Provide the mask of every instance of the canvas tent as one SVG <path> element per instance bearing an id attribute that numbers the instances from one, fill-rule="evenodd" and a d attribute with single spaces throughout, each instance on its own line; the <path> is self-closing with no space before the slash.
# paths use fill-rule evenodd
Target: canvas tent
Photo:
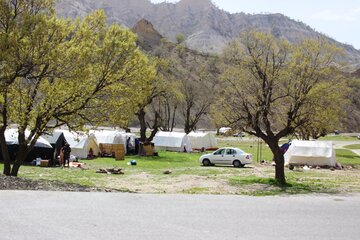
<path id="1" fill-rule="evenodd" d="M 124 135 L 120 132 L 115 130 L 114 131 L 110 130 L 91 130 L 90 133 L 95 135 L 96 139 L 98 144 L 102 143 L 103 144 L 123 144 L 125 143 L 125 139 Z"/>
<path id="2" fill-rule="evenodd" d="M 217 148 L 217 142 L 215 136 L 212 134 L 208 133 L 190 132 L 188 135 L 188 136 L 192 149 L 203 149 L 201 148 L 208 149 L 212 149 Z"/>
<path id="3" fill-rule="evenodd" d="M 49 142 L 54 149 L 54 152 L 53 157 L 50 164 L 53 166 L 56 164 L 56 160 L 60 154 L 60 152 L 61 148 L 65 145 L 66 141 L 66 140 L 63 133 L 61 132 L 53 132 L 52 134 L 48 134 L 41 136 Z"/>
<path id="4" fill-rule="evenodd" d="M 293 140 L 290 146 L 284 155 L 285 161 L 285 165 L 296 164 L 302 165 L 321 166 L 336 166 L 336 159 L 335 152 L 332 145 L 332 141 L 309 141 Z"/>
<path id="5" fill-rule="evenodd" d="M 92 148 L 93 152 L 94 155 L 98 155 L 100 151 L 94 134 L 90 134 L 88 135 L 84 133 L 81 133 L 71 132 L 67 130 L 57 130 L 54 132 L 61 132 L 63 133 L 66 140 L 69 144 L 71 149 L 71 153 L 70 154 L 82 159 L 83 159 L 87 158 L 90 148 Z"/>
<path id="6" fill-rule="evenodd" d="M 135 153 L 136 145 L 136 135 L 133 133 L 122 133 L 124 136 L 126 140 L 125 149 L 127 154 L 128 153 Z"/>
<path id="7" fill-rule="evenodd" d="M 136 135 L 132 133 L 128 133 L 122 132 L 115 130 L 91 130 L 90 133 L 94 134 L 96 138 L 96 140 L 99 145 L 102 144 L 123 144 L 124 146 L 125 154 L 134 149 L 135 149 L 135 143 Z"/>
<path id="8" fill-rule="evenodd" d="M 37 158 L 47 159 L 51 159 L 53 155 L 54 151 L 53 147 L 51 145 L 47 140 L 42 137 L 39 137 L 35 144 L 33 148 L 28 155 L 25 161 L 27 162 L 31 162 Z M 17 151 L 18 147 L 18 130 L 16 129 L 7 129 L 5 132 L 5 137 L 8 148 L 9 154 L 10 154 L 10 158 L 13 162 L 15 159 L 15 152 Z M 28 136 L 30 132 L 26 130 L 25 135 Z"/>
<path id="9" fill-rule="evenodd" d="M 185 151 L 187 152 L 191 152 L 192 150 L 191 144 L 188 137 L 185 133 L 173 132 L 158 132 L 155 136 L 153 140 L 153 142 L 155 145 L 155 149 L 159 150 L 174 151 L 181 152 Z"/>

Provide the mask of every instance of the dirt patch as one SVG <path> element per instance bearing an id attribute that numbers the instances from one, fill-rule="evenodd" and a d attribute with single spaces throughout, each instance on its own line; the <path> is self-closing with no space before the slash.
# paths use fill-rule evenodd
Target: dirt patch
<path id="1" fill-rule="evenodd" d="M 274 167 L 269 164 L 262 165 L 254 165 L 241 169 L 222 167 L 213 167 L 197 169 L 196 174 L 187 173 L 187 169 L 178 169 L 171 171 L 171 174 L 162 174 L 150 172 L 138 172 L 134 171 L 130 172 L 125 171 L 124 175 L 101 175 L 101 178 L 97 178 L 94 187 L 84 186 L 80 185 L 42 179 L 43 180 L 33 180 L 22 178 L 7 177 L 0 174 L 0 190 L 31 190 L 54 191 L 109 192 L 153 193 L 188 194 L 253 194 L 265 192 L 279 192 L 279 189 L 271 184 L 256 182 L 256 176 L 260 179 L 265 178 L 273 178 L 274 174 Z M 298 188 L 304 185 L 304 190 L 295 190 L 293 191 L 310 192 L 314 191 L 327 192 L 360 192 L 360 186 L 358 182 L 359 171 L 355 169 L 345 169 L 343 170 L 330 171 L 329 169 L 317 169 L 290 171 L 288 169 L 286 175 L 291 178 L 292 183 L 299 183 L 295 186 Z M 255 177 L 254 182 L 244 183 L 233 182 L 233 178 L 240 178 Z M 94 169 L 88 169 L 87 171 L 94 171 Z"/>
<path id="2" fill-rule="evenodd" d="M 172 177 L 151 177 L 147 178 L 146 184 L 133 182 L 125 187 L 131 190 L 131 191 L 147 193 L 192 193 L 223 194 L 228 194 L 236 191 L 236 189 L 231 187 L 225 180 L 221 179 L 215 179 L 204 176 L 184 175 Z M 124 183 L 121 184 L 124 186 Z M 137 177 L 133 176 L 135 178 Z"/>
<path id="3" fill-rule="evenodd" d="M 12 177 L 0 175 L 0 190 L 28 190 L 51 191 L 69 191 L 78 192 L 105 191 L 109 191 L 108 189 L 104 189 L 92 188 L 76 184 L 69 184 L 55 181 L 43 180 L 33 180 L 16 177 Z"/>

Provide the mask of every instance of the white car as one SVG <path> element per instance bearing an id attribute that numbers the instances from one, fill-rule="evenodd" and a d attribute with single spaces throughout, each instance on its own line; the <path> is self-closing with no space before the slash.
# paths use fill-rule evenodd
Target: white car
<path id="1" fill-rule="evenodd" d="M 208 154 L 202 155 L 199 159 L 200 164 L 207 166 L 218 164 L 221 165 L 232 165 L 235 167 L 244 167 L 246 163 L 247 164 L 253 163 L 252 162 L 252 155 L 248 153 L 246 153 L 242 150 L 238 148 L 235 148 L 228 147 L 224 148 L 221 148 L 212 153 Z"/>

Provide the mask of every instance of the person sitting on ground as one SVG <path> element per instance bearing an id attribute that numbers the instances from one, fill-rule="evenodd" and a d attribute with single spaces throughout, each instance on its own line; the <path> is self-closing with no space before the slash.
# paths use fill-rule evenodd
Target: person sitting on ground
<path id="1" fill-rule="evenodd" d="M 94 153 L 92 147 L 91 149 L 90 147 L 89 152 L 87 156 L 87 159 L 93 159 L 94 157 Z"/>

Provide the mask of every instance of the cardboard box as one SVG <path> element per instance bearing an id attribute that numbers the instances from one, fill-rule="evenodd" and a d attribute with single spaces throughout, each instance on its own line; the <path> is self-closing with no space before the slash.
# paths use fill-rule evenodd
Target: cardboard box
<path id="1" fill-rule="evenodd" d="M 40 163 L 40 167 L 49 167 L 49 160 L 41 160 Z"/>
<path id="2" fill-rule="evenodd" d="M 124 145 L 122 144 L 113 144 L 113 151 L 115 154 L 115 159 L 118 160 L 124 160 L 125 158 L 125 152 Z"/>
<path id="3" fill-rule="evenodd" d="M 145 152 L 145 156 L 153 156 L 154 154 L 154 147 L 151 145 L 144 145 L 143 147 Z"/>

